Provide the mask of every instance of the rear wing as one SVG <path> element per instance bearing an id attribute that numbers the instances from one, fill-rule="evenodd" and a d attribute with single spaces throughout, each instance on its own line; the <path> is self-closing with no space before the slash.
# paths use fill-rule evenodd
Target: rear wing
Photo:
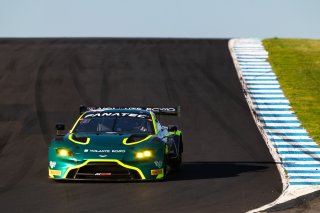
<path id="1" fill-rule="evenodd" d="M 106 110 L 119 109 L 138 110 L 143 110 L 150 111 L 158 115 L 171 115 L 180 117 L 181 110 L 181 106 L 173 107 L 90 107 L 80 105 L 80 115 L 84 113 L 84 112 L 96 110 Z"/>

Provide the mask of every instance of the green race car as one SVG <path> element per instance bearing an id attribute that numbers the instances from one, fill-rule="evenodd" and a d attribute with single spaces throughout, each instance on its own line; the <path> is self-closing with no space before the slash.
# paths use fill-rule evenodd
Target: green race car
<path id="1" fill-rule="evenodd" d="M 172 108 L 116 108 L 108 107 L 102 108 L 88 107 L 80 106 L 80 116 L 70 131 L 66 134 L 60 134 L 66 127 L 62 124 L 56 124 L 57 135 L 51 142 L 48 152 L 48 160 L 49 178 L 56 180 L 93 180 L 120 181 L 143 180 L 164 180 L 168 172 L 174 170 L 179 170 L 181 165 L 183 148 L 182 133 L 176 126 L 162 126 L 156 117 L 156 114 L 171 115 L 178 115 L 180 111 L 180 107 Z"/>

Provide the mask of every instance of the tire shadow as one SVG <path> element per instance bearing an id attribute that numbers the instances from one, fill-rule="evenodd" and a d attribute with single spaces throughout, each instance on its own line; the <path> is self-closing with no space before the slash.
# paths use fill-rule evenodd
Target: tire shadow
<path id="1" fill-rule="evenodd" d="M 253 172 L 262 172 L 268 169 L 273 165 L 277 163 L 274 162 L 183 162 L 182 166 L 180 171 L 174 172 L 168 174 L 168 181 L 192 180 L 199 179 L 210 179 L 219 178 L 234 177 L 238 176 L 242 173 Z"/>

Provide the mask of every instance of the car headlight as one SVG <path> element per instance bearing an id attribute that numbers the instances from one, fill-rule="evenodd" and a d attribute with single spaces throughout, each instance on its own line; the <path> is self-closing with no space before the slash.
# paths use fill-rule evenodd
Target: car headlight
<path id="1" fill-rule="evenodd" d="M 66 149 L 62 148 L 58 148 L 57 150 L 56 148 L 56 151 L 58 155 L 63 157 L 72 156 L 74 155 L 73 152 L 70 151 Z"/>
<path id="2" fill-rule="evenodd" d="M 143 150 L 145 151 L 137 152 L 135 156 L 137 157 L 135 158 L 141 159 L 148 158 L 152 157 L 153 153 L 151 150 Z"/>

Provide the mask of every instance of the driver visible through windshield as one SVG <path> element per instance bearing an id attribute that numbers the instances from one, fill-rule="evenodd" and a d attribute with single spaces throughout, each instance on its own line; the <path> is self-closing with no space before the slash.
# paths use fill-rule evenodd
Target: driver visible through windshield
<path id="1" fill-rule="evenodd" d="M 136 114 L 130 113 L 88 113 L 83 116 L 79 121 L 74 129 L 74 133 L 78 132 L 95 133 L 106 133 L 110 132 L 125 133 L 143 133 L 154 134 L 154 129 L 152 120 L 150 116 Z"/>

